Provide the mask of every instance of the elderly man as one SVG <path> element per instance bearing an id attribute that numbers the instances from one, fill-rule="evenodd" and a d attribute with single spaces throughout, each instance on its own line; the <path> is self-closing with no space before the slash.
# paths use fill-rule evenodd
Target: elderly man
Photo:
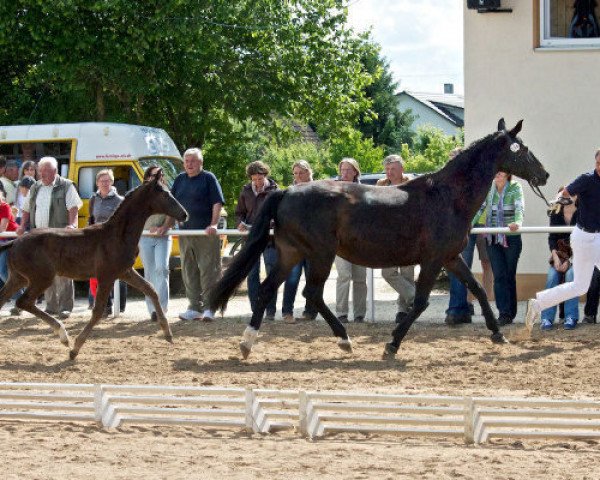
<path id="1" fill-rule="evenodd" d="M 402 323 L 413 303 L 415 294 L 414 266 L 407 266 L 403 267 L 382 268 L 382 276 L 394 290 L 398 291 L 397 308 L 397 313 L 395 319 L 396 323 Z M 398 186 L 412 179 L 404 174 L 403 160 L 400 155 L 389 155 L 382 161 L 385 169 L 386 178 L 382 179 L 377 182 L 377 186 Z"/>
<path id="2" fill-rule="evenodd" d="M 180 236 L 179 241 L 182 269 L 182 277 L 189 304 L 187 310 L 179 314 L 180 320 L 200 320 L 211 321 L 215 313 L 204 308 L 204 295 L 221 276 L 220 238 L 217 234 L 217 227 L 220 217 L 224 199 L 221 187 L 214 174 L 203 169 L 203 152 L 197 148 L 190 148 L 184 154 L 184 172 L 177 176 L 172 187 L 172 194 L 184 207 L 188 212 L 189 216 L 187 221 L 179 225 L 181 230 L 204 230 L 207 236 Z M 174 220 L 170 219 L 156 230 L 160 236 L 174 224 Z"/>
<path id="3" fill-rule="evenodd" d="M 57 160 L 53 157 L 43 157 L 38 164 L 40 179 L 33 185 L 24 201 L 21 224 L 16 233 L 21 235 L 30 228 L 54 228 L 77 229 L 78 211 L 82 203 L 73 183 L 69 180 L 61 177 L 57 174 L 58 168 Z M 46 307 L 46 312 L 62 319 L 68 318 L 73 309 L 74 299 L 73 280 L 63 277 L 57 276 L 50 287 L 45 291 Z"/>

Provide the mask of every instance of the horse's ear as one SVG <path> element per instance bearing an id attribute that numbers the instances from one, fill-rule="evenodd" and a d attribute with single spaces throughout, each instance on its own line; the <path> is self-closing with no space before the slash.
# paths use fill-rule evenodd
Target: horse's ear
<path id="1" fill-rule="evenodd" d="M 162 183 L 163 176 L 164 174 L 162 168 L 159 168 L 156 173 L 154 180 L 154 183 Z"/>
<path id="2" fill-rule="evenodd" d="M 509 133 L 511 137 L 514 137 L 521 131 L 522 127 L 523 120 L 521 119 Z"/>
<path id="3" fill-rule="evenodd" d="M 501 118 L 498 122 L 498 131 L 502 131 L 506 130 L 506 126 L 505 123 L 504 118 Z"/>

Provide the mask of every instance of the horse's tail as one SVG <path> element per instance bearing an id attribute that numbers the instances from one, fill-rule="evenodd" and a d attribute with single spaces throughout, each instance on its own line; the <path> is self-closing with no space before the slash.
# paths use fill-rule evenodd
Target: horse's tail
<path id="1" fill-rule="evenodd" d="M 270 240 L 270 232 L 271 220 L 275 218 L 279 204 L 285 195 L 285 191 L 274 191 L 267 196 L 253 223 L 249 234 L 242 248 L 229 265 L 221 279 L 214 285 L 209 294 L 209 303 L 211 311 L 225 310 L 229 299 L 259 259 L 261 254 L 266 248 Z"/>

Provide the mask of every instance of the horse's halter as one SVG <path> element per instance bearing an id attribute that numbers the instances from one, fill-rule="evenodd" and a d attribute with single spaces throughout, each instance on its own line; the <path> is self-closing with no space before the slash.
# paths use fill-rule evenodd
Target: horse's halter
<path id="1" fill-rule="evenodd" d="M 551 207 L 551 205 L 546 198 L 540 188 L 535 179 L 533 180 L 528 180 L 528 183 L 535 195 L 537 196 L 545 202 L 547 207 Z M 515 140 L 513 140 L 507 132 L 505 132 L 506 136 L 510 139 L 510 146 L 509 146 L 511 153 L 516 154 L 522 148 L 520 144 Z M 526 153 L 526 158 L 528 162 L 531 162 L 531 156 L 528 150 Z"/>

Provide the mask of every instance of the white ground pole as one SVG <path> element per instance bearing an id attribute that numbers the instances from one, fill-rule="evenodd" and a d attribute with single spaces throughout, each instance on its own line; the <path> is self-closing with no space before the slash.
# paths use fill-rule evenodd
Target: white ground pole
<path id="1" fill-rule="evenodd" d="M 367 319 L 374 323 L 375 320 L 374 283 L 374 276 L 373 269 L 367 267 L 367 286 L 368 290 L 367 307 Z M 574 227 L 545 227 L 522 227 L 518 229 L 517 233 L 524 234 L 562 233 L 571 233 Z M 167 231 L 167 235 L 180 236 L 203 236 L 207 234 L 204 230 L 178 230 L 176 229 Z M 113 316 L 117 318 L 120 314 L 120 292 L 117 280 L 113 288 Z M 501 228 L 475 228 L 471 230 L 471 233 L 487 234 L 512 233 L 506 226 Z M 236 229 L 221 229 L 217 231 L 217 235 L 236 236 L 246 236 L 249 232 L 242 232 Z M 0 238 L 16 238 L 15 232 L 4 232 L 0 234 Z M 149 236 L 155 236 L 148 231 L 144 231 L 142 235 Z"/>

